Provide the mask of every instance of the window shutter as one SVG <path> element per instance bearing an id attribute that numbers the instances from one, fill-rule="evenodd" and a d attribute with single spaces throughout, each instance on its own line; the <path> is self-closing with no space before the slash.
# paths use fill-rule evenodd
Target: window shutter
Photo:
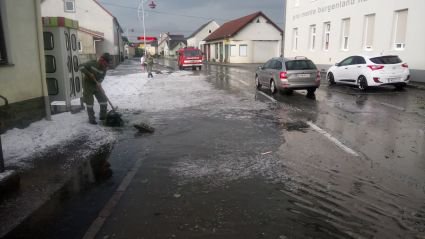
<path id="1" fill-rule="evenodd" d="M 395 43 L 401 43 L 405 44 L 406 37 L 407 19 L 408 14 L 408 10 L 405 10 L 397 12 L 396 34 L 395 39 Z"/>

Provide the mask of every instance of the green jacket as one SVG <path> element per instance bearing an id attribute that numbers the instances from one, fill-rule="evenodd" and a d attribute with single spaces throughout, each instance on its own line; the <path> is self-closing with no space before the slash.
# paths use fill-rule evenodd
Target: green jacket
<path id="1" fill-rule="evenodd" d="M 106 74 L 106 70 L 103 70 L 99 65 L 97 61 L 93 60 L 82 64 L 79 66 L 79 70 L 85 75 L 84 79 L 89 82 L 93 82 L 93 84 L 95 84 L 88 76 L 89 73 L 93 74 L 98 82 L 102 82 L 104 79 Z"/>
<path id="2" fill-rule="evenodd" d="M 153 65 L 154 64 L 154 60 L 152 56 L 149 56 L 146 60 L 147 65 Z"/>

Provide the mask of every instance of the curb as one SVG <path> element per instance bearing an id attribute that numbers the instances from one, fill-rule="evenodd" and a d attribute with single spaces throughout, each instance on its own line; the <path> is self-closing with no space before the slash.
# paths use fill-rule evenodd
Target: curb
<path id="1" fill-rule="evenodd" d="M 12 170 L 11 170 L 0 173 L 0 195 L 5 195 L 11 192 L 15 191 L 19 189 L 20 180 L 20 176 L 19 175 L 16 171 Z"/>

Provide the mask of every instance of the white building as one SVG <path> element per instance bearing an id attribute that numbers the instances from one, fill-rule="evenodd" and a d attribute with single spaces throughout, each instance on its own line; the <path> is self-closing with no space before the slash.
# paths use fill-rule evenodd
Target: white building
<path id="1" fill-rule="evenodd" d="M 187 38 L 187 46 L 190 47 L 196 47 L 200 49 L 203 49 L 202 45 L 206 43 L 203 40 L 220 27 L 215 21 L 210 21 L 200 27 Z"/>
<path id="2" fill-rule="evenodd" d="M 114 65 L 118 64 L 120 60 L 120 56 L 124 57 L 124 44 L 122 38 L 122 34 L 123 32 L 116 18 L 97 1 L 95 0 L 42 0 L 42 15 L 48 17 L 55 17 L 59 16 L 79 21 L 79 45 L 81 50 L 80 55 L 82 59 L 81 60 L 93 58 L 86 55 L 94 55 L 94 57 L 98 57 L 106 52 L 110 53 L 113 57 Z"/>
<path id="3" fill-rule="evenodd" d="M 262 12 L 257 12 L 225 23 L 205 39 L 204 51 L 206 55 L 206 59 L 209 61 L 233 63 L 263 63 L 271 58 L 281 55 L 282 37 L 283 31 Z"/>
<path id="4" fill-rule="evenodd" d="M 319 0 L 287 0 L 286 12 L 285 57 L 306 56 L 314 61 L 320 67 L 325 69 L 351 55 L 359 54 L 370 55 L 391 54 L 398 55 L 410 65 L 412 81 L 425 81 L 425 27 L 421 26 L 425 18 L 425 1 L 411 0 Z"/>
<path id="5" fill-rule="evenodd" d="M 27 1 L 5 0 L 0 0 L 0 108 L 1 122 L 3 129 L 9 129 L 15 127 L 24 127 L 30 123 L 50 116 L 50 108 L 48 92 L 46 81 L 46 75 L 42 21 L 40 5 L 40 0 Z M 6 107 L 6 99 L 8 104 Z"/>

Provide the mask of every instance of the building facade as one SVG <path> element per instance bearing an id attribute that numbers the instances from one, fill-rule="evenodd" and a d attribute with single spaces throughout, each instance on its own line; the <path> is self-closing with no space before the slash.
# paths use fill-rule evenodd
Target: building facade
<path id="1" fill-rule="evenodd" d="M 42 23 L 40 4 L 40 0 L 28 1 L 2 0 L 0 3 L 0 122 L 0 126 L 3 130 L 15 127 L 25 127 L 30 123 L 50 116 L 50 109 L 46 79 Z"/>
<path id="2" fill-rule="evenodd" d="M 264 14 L 261 12 L 257 12 L 225 23 L 205 39 L 205 43 L 202 50 L 204 51 L 206 60 L 210 61 L 232 63 L 263 63 L 271 58 L 281 55 L 282 37 L 283 31 Z"/>
<path id="3" fill-rule="evenodd" d="M 98 57 L 106 52 L 110 53 L 113 57 L 113 64 L 117 65 L 124 56 L 124 43 L 122 39 L 123 30 L 115 17 L 96 0 L 42 0 L 42 15 L 46 17 L 55 17 L 59 16 L 78 21 L 80 26 L 79 41 L 79 45 L 81 48 L 80 53 L 82 60 L 87 59 L 92 59 Z M 95 55 L 93 55 L 93 50 L 95 51 Z"/>
<path id="4" fill-rule="evenodd" d="M 286 13 L 286 28 L 284 55 L 288 57 L 299 56 L 305 56 L 313 60 L 316 64 L 325 69 L 349 56 L 358 54 L 367 55 L 380 55 L 384 54 L 399 55 L 403 61 L 407 62 L 411 71 L 411 80 L 425 82 L 425 60 L 423 56 L 425 51 L 425 28 L 420 26 L 425 18 L 423 15 L 425 11 L 425 1 L 409 0 L 402 1 L 394 0 L 293 0 L 287 0 Z"/>
<path id="5" fill-rule="evenodd" d="M 195 47 L 201 49 L 203 49 L 203 45 L 206 43 L 203 40 L 220 27 L 215 21 L 210 21 L 200 27 L 187 38 L 187 46 L 190 47 Z"/>

